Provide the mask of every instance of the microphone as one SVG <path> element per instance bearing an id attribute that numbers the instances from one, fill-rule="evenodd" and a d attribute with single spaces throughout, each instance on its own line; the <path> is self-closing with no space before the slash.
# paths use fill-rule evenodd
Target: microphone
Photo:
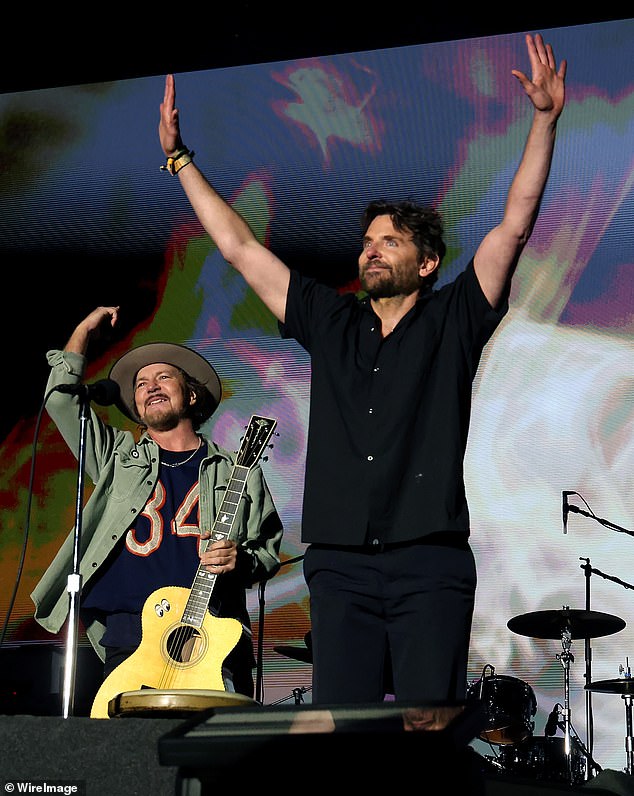
<path id="1" fill-rule="evenodd" d="M 568 497 L 577 493 L 574 491 L 562 491 L 562 506 L 563 528 L 563 533 L 567 535 L 567 527 L 568 515 L 570 511 L 570 505 L 569 507 Z"/>
<path id="2" fill-rule="evenodd" d="M 547 737 L 555 735 L 558 725 L 559 714 L 559 710 L 561 706 L 559 703 L 556 703 L 553 709 L 549 715 L 545 725 L 544 734 Z"/>
<path id="3" fill-rule="evenodd" d="M 114 381 L 110 379 L 103 379 L 91 384 L 64 384 L 58 385 L 55 389 L 59 392 L 66 394 L 83 396 L 89 400 L 93 400 L 101 406 L 108 406 L 116 403 L 120 396 L 120 392 L 118 384 Z"/>

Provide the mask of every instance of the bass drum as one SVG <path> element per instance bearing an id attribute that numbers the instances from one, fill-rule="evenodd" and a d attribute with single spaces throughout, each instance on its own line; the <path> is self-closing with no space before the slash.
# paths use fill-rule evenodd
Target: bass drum
<path id="1" fill-rule="evenodd" d="M 576 745 L 572 742 L 570 760 L 570 772 L 568 768 L 568 759 L 565 753 L 565 738 L 559 737 L 535 736 L 516 745 L 501 748 L 496 761 L 504 771 L 522 777 L 539 780 L 565 783 L 573 785 L 584 782 L 586 770 L 586 760 L 584 755 Z"/>
<path id="2" fill-rule="evenodd" d="M 534 728 L 532 717 L 537 713 L 537 703 L 534 692 L 529 684 L 514 677 L 501 675 L 482 678 L 471 685 L 468 690 L 467 699 L 481 702 L 485 710 L 485 726 L 478 737 L 493 744 L 515 744 L 531 736 Z"/>

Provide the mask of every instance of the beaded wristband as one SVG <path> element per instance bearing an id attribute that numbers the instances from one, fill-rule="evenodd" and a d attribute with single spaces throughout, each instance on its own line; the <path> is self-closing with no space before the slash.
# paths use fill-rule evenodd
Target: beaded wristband
<path id="1" fill-rule="evenodd" d="M 184 149 L 178 151 L 175 155 L 168 157 L 165 165 L 160 166 L 161 170 L 169 172 L 173 177 L 183 168 L 193 161 L 194 152 Z"/>

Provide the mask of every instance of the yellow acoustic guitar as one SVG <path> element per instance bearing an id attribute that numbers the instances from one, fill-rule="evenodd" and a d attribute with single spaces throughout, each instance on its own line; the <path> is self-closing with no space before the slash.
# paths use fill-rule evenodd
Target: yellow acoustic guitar
<path id="1" fill-rule="evenodd" d="M 191 588 L 168 586 L 155 590 L 146 600 L 141 614 L 142 640 L 135 652 L 108 675 L 97 692 L 91 710 L 91 718 L 109 718 L 109 702 L 122 693 L 148 688 L 161 689 L 197 689 L 226 690 L 221 668 L 223 662 L 239 641 L 243 631 L 242 625 L 237 619 L 216 617 L 209 613 L 208 607 L 217 576 L 200 565 Z M 214 541 L 227 539 L 230 535 L 249 472 L 259 460 L 276 426 L 276 421 L 259 416 L 252 416 L 228 483 L 222 504 L 214 522 L 210 538 L 205 542 L 205 549 Z"/>

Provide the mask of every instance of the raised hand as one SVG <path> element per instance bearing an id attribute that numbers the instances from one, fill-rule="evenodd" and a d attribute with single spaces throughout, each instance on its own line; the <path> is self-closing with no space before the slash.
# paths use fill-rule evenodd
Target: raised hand
<path id="1" fill-rule="evenodd" d="M 65 351 L 70 351 L 81 354 L 85 354 L 87 350 L 90 339 L 97 339 L 109 329 L 114 327 L 118 320 L 119 306 L 100 306 L 95 309 L 76 326 L 69 339 L 65 347 Z"/>
<path id="2" fill-rule="evenodd" d="M 551 44 L 545 44 L 540 33 L 534 37 L 527 33 L 526 44 L 532 70 L 531 80 L 522 72 L 518 70 L 512 70 L 512 74 L 520 81 L 526 93 L 537 111 L 550 113 L 557 118 L 564 107 L 565 93 L 565 79 L 567 63 L 564 59 L 557 69 L 553 50 Z"/>
<path id="3" fill-rule="evenodd" d="M 165 82 L 165 86 L 164 99 L 160 106 L 159 138 L 163 151 L 167 157 L 184 148 L 180 133 L 179 120 L 179 114 L 178 110 L 175 106 L 175 82 L 173 74 L 167 74 Z"/>

